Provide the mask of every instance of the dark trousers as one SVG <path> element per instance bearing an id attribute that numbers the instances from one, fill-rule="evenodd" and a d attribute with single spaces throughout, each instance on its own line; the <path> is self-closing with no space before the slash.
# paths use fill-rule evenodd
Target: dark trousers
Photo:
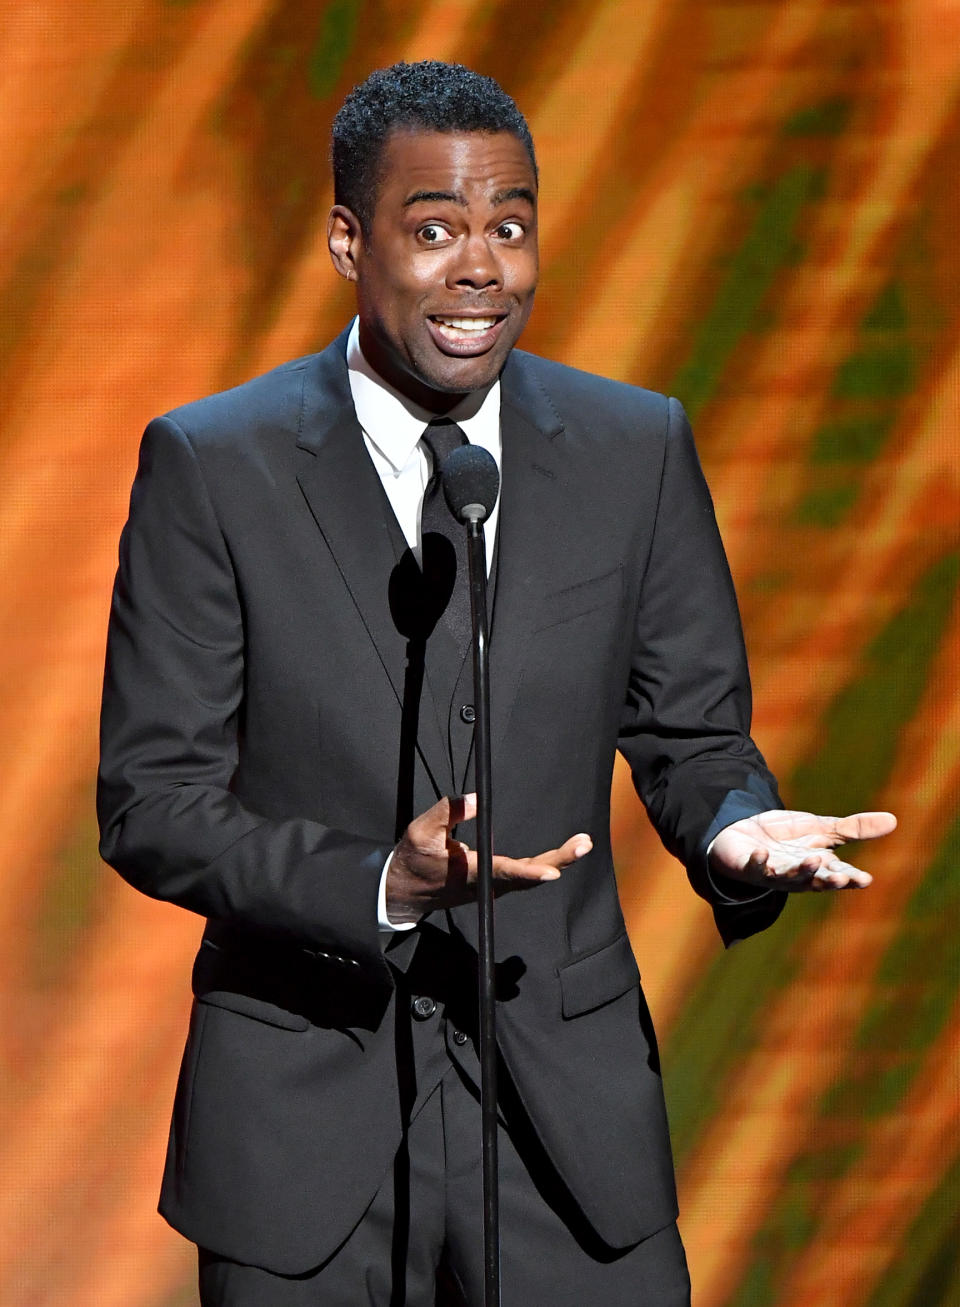
<path id="1" fill-rule="evenodd" d="M 354 1232 L 327 1262 L 305 1275 L 285 1278 L 200 1251 L 200 1295 L 204 1307 L 483 1307 L 483 1232 L 479 1102 L 474 1083 L 458 1062 L 451 1060 L 439 1082 L 417 1107 L 393 1167 Z M 600 1243 L 575 1208 L 523 1120 L 506 1122 L 518 1109 L 507 1087 L 504 1119 L 499 1134 L 501 1271 L 503 1307 L 593 1307 L 689 1307 L 690 1287 L 682 1245 L 674 1223 L 628 1250 L 613 1250 Z"/>

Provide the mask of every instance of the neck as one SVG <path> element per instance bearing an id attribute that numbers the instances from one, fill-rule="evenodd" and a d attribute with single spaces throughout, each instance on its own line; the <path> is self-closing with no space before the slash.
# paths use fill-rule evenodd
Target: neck
<path id="1" fill-rule="evenodd" d="M 438 416 L 444 416 L 463 402 L 468 395 L 477 395 L 480 403 L 489 386 L 473 392 L 446 392 L 433 389 L 408 372 L 399 368 L 385 352 L 361 320 L 359 324 L 359 347 L 368 365 L 386 385 L 419 407 Z"/>

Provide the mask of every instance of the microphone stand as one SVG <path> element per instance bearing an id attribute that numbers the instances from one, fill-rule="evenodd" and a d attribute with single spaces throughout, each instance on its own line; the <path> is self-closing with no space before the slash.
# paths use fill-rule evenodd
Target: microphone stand
<path id="1" fill-rule="evenodd" d="M 479 980 L 479 1053 L 481 1077 L 481 1105 L 485 1307 L 500 1307 L 500 1258 L 497 1132 L 496 1003 L 494 961 L 491 777 L 486 554 L 482 520 L 487 514 L 481 505 L 468 504 L 462 512 L 467 519 L 469 579 L 473 633 L 475 720 L 474 748 L 477 798 L 477 845 L 478 863 L 477 886 Z"/>

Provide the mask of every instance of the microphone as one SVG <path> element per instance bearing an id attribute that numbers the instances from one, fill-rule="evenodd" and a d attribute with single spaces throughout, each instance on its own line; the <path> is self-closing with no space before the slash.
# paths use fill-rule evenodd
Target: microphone
<path id="1" fill-rule="evenodd" d="M 447 503 L 453 516 L 463 524 L 478 523 L 488 518 L 496 502 L 499 490 L 500 476 L 495 459 L 488 451 L 479 446 L 467 444 L 453 450 L 444 461 L 441 471 L 442 486 Z"/>

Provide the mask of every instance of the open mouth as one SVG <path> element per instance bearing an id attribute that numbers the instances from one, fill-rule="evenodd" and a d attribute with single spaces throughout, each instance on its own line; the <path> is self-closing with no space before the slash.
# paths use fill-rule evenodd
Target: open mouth
<path id="1" fill-rule="evenodd" d="M 438 315 L 428 317 L 433 335 L 439 344 L 451 347 L 458 353 L 484 351 L 492 345 L 506 316 L 493 314 L 478 316 Z"/>
<path id="2" fill-rule="evenodd" d="M 485 353 L 493 347 L 508 314 L 488 314 L 469 316 L 457 314 L 431 314 L 427 319 L 427 324 L 438 348 L 445 354 L 451 354 L 463 358 Z"/>
<path id="3" fill-rule="evenodd" d="M 460 317 L 435 315 L 431 319 L 441 331 L 441 333 L 453 340 L 464 340 L 492 329 L 500 319 L 494 315 L 479 317 Z"/>

